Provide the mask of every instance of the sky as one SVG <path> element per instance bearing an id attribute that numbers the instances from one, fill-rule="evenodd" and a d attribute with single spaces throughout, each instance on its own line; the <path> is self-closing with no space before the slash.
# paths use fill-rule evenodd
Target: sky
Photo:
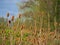
<path id="1" fill-rule="evenodd" d="M 0 0 L 0 17 L 6 17 L 6 15 L 9 11 L 11 17 L 11 15 L 14 15 L 15 16 L 19 13 L 17 4 L 18 2 L 22 2 L 26 0 Z"/>

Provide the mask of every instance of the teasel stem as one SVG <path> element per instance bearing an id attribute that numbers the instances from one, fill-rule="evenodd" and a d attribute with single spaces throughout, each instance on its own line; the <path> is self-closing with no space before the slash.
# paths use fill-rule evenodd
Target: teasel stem
<path id="1" fill-rule="evenodd" d="M 18 29 L 20 22 L 21 14 L 18 15 L 18 20 L 17 27 Z"/>
<path id="2" fill-rule="evenodd" d="M 21 40 L 20 44 L 22 44 L 22 36 L 23 38 L 22 32 L 23 28 L 21 31 Z"/>
<path id="3" fill-rule="evenodd" d="M 55 35 L 57 32 L 57 23 L 56 16 L 54 18 L 54 22 L 55 30 Z M 55 12 L 55 13 L 57 16 L 57 6 L 58 8 L 57 4 L 58 2 L 56 0 Z"/>
<path id="4" fill-rule="evenodd" d="M 54 17 L 54 21 L 55 31 L 55 36 L 57 31 L 57 26 L 56 17 Z"/>
<path id="5" fill-rule="evenodd" d="M 19 14 L 17 26 L 16 31 L 20 25 L 20 21 L 21 15 Z M 19 45 L 21 45 L 22 40 L 21 37 L 19 38 L 21 39 Z M 21 34 L 21 29 L 19 30 L 20 32 Z"/>
<path id="6" fill-rule="evenodd" d="M 11 33 L 10 36 L 10 45 L 13 45 L 13 41 L 12 43 L 13 37 Z"/>
<path id="7" fill-rule="evenodd" d="M 23 35 L 22 31 L 24 30 L 24 25 L 22 23 L 21 30 L 21 40 L 20 44 L 21 44 L 23 40 L 22 39 Z"/>
<path id="8" fill-rule="evenodd" d="M 20 17 L 23 15 L 19 14 L 18 18 L 22 18 Z"/>
<path id="9" fill-rule="evenodd" d="M 42 32 L 43 20 L 43 15 L 41 13 L 40 18 L 40 37 L 42 33 Z"/>
<path id="10" fill-rule="evenodd" d="M 50 31 L 50 16 L 49 12 L 47 13 L 48 17 L 48 34 Z"/>
<path id="11" fill-rule="evenodd" d="M 22 29 L 21 32 L 21 40 L 20 44 L 22 44 Z"/>
<path id="12" fill-rule="evenodd" d="M 5 33 L 2 29 L 2 41 L 3 41 L 2 45 L 5 45 L 5 34 L 3 33 Z"/>
<path id="13" fill-rule="evenodd" d="M 34 30 L 33 34 L 35 35 L 33 35 L 35 38 L 36 39 L 37 34 L 36 36 L 37 33 L 36 30 L 37 32 L 36 20 L 36 13 L 33 13 L 34 23 L 34 28 L 33 32 Z M 36 45 L 36 41 L 35 41 L 35 45 Z"/>
<path id="14" fill-rule="evenodd" d="M 10 45 L 13 45 L 13 41 L 12 43 L 13 40 L 13 36 L 11 31 L 10 33 Z M 11 28 L 13 31 L 13 25 L 12 25 L 14 21 L 14 16 L 11 17 L 11 22 L 10 22 L 12 27 Z M 14 32 L 13 33 L 14 35 Z"/>
<path id="15" fill-rule="evenodd" d="M 6 14 L 7 18 L 7 24 L 6 24 L 8 27 L 8 18 L 10 14 L 8 13 Z"/>
<path id="16" fill-rule="evenodd" d="M 18 20 L 17 29 L 19 27 L 20 23 L 20 19 L 22 15 L 20 13 L 18 16 Z"/>
<path id="17" fill-rule="evenodd" d="M 42 36 L 42 32 L 43 20 L 43 16 L 41 11 L 40 18 L 40 26 L 39 37 L 39 45 L 42 45 L 42 42 L 40 38 Z"/>
<path id="18" fill-rule="evenodd" d="M 11 35 L 15 33 L 10 31 L 9 34 L 10 32 L 10 45 L 13 45 L 13 35 Z M 13 27 L 10 27 L 11 30 L 13 30 Z"/>
<path id="19" fill-rule="evenodd" d="M 14 16 L 12 16 L 11 19 L 11 21 L 14 21 Z"/>
<path id="20" fill-rule="evenodd" d="M 37 32 L 36 31 L 37 29 L 36 24 L 36 19 L 35 22 L 35 26 L 34 31 L 35 29 L 35 36 Z"/>
<path id="21" fill-rule="evenodd" d="M 7 17 L 9 17 L 9 15 L 11 14 L 7 13 Z"/>
<path id="22" fill-rule="evenodd" d="M 33 35 L 38 36 L 36 35 L 37 33 L 37 27 L 36 23 L 37 23 L 35 14 L 36 15 L 37 15 L 35 12 L 34 17 L 35 21 L 34 19 L 34 26 L 35 24 L 34 28 L 35 32 L 34 31 L 35 34 Z"/>

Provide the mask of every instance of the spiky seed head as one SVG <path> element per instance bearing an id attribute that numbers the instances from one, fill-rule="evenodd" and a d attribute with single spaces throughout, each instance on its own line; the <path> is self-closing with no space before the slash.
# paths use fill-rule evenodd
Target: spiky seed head
<path id="1" fill-rule="evenodd" d="M 14 25 L 13 30 L 16 30 L 16 26 L 15 27 Z"/>
<path id="2" fill-rule="evenodd" d="M 7 17 L 9 17 L 9 15 L 11 14 L 7 13 Z"/>
<path id="3" fill-rule="evenodd" d="M 24 26 L 23 24 L 21 27 L 21 31 L 24 27 Z"/>
<path id="4" fill-rule="evenodd" d="M 21 14 L 19 14 L 19 18 L 21 18 Z"/>
<path id="5" fill-rule="evenodd" d="M 12 16 L 11 20 L 14 21 L 14 16 Z"/>
<path id="6" fill-rule="evenodd" d="M 11 21 L 11 20 L 9 20 L 8 22 L 10 25 Z"/>

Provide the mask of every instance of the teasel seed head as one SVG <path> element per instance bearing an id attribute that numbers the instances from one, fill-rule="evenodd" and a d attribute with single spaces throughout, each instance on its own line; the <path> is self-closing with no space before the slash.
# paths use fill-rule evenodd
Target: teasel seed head
<path id="1" fill-rule="evenodd" d="M 7 13 L 7 17 L 9 17 L 9 15 L 11 14 Z"/>
<path id="2" fill-rule="evenodd" d="M 12 16 L 11 20 L 14 21 L 14 16 Z"/>
<path id="3" fill-rule="evenodd" d="M 57 38 L 56 34 L 54 37 L 55 38 Z"/>
<path id="4" fill-rule="evenodd" d="M 24 27 L 24 26 L 23 24 L 21 27 L 21 31 Z"/>
<path id="5" fill-rule="evenodd" d="M 15 27 L 14 25 L 13 30 L 16 30 L 16 26 Z"/>
<path id="6" fill-rule="evenodd" d="M 8 22 L 10 25 L 11 21 L 11 20 L 9 20 Z"/>
<path id="7" fill-rule="evenodd" d="M 8 20 L 7 26 L 9 26 L 10 23 L 11 25 L 11 20 Z"/>
<path id="8" fill-rule="evenodd" d="M 19 14 L 19 18 L 21 18 L 21 14 Z"/>

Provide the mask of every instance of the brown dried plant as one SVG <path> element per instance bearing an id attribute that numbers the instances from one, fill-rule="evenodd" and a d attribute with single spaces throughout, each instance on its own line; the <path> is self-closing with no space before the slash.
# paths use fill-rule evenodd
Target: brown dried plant
<path id="1" fill-rule="evenodd" d="M 9 15 L 11 14 L 7 13 L 7 17 L 9 17 Z"/>
<path id="2" fill-rule="evenodd" d="M 14 21 L 14 16 L 13 17 L 12 15 L 11 20 Z"/>
<path id="3" fill-rule="evenodd" d="M 18 18 L 22 18 L 20 17 L 23 15 L 19 14 Z"/>

